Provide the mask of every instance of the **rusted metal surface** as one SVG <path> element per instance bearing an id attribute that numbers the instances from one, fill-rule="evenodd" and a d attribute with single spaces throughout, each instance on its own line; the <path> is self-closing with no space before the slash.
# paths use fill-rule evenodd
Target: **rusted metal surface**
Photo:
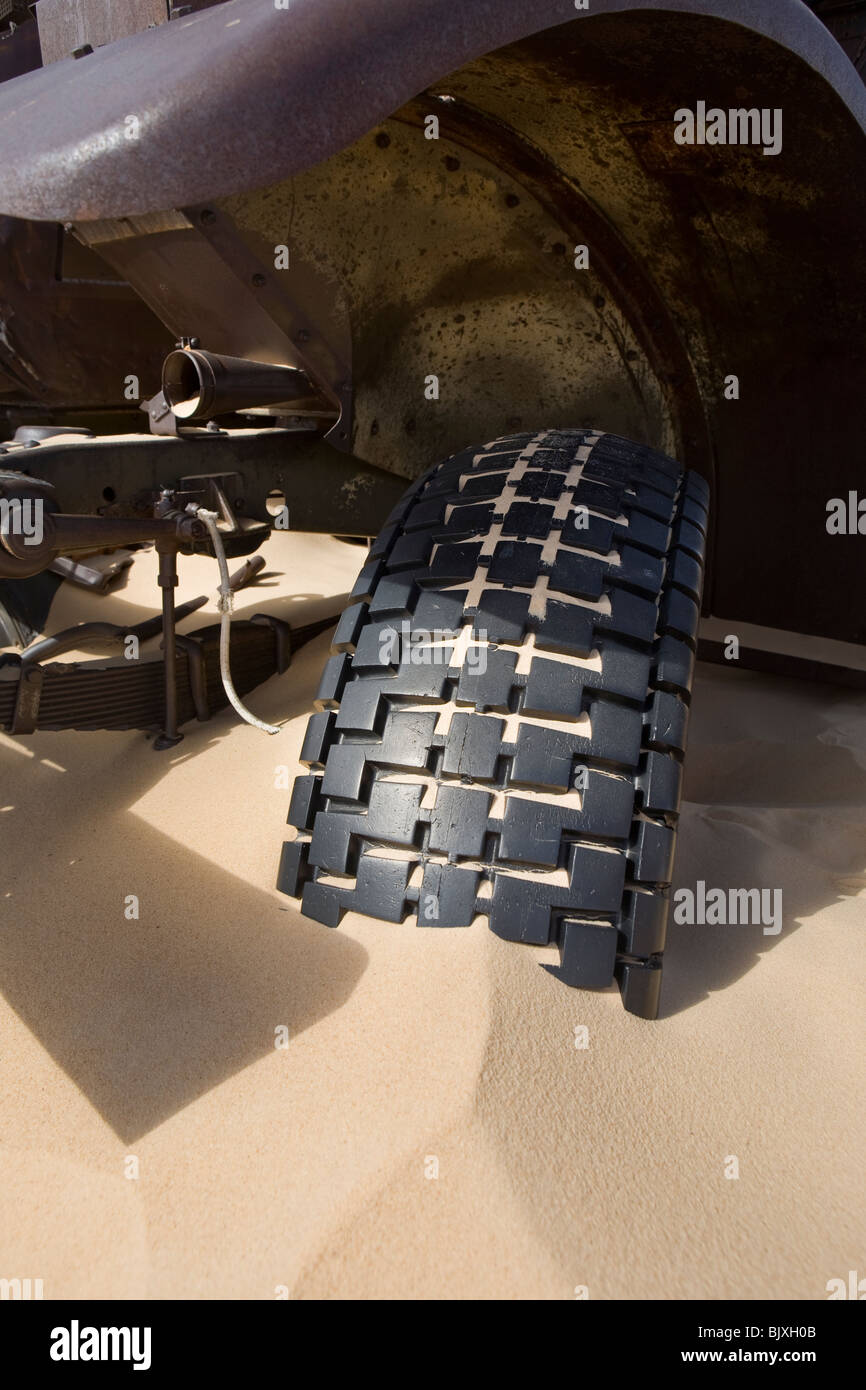
<path id="1" fill-rule="evenodd" d="M 670 413 L 672 438 L 664 443 L 684 457 L 710 481 L 713 476 L 713 459 L 704 407 L 689 357 L 666 303 L 648 272 L 644 261 L 634 256 L 627 241 L 586 195 L 578 183 L 527 137 L 492 115 L 454 97 L 446 105 L 437 107 L 428 93 L 396 113 L 396 118 L 421 128 L 432 105 L 441 112 L 450 142 L 483 158 L 522 187 L 566 235 L 568 247 L 582 244 L 592 248 L 592 267 L 605 292 L 592 294 L 601 327 L 605 325 L 607 302 L 618 307 L 636 337 L 640 352 L 621 351 L 621 368 L 624 379 L 632 381 L 638 394 L 642 394 L 637 363 L 641 355 L 655 376 Z M 581 355 L 581 374 L 586 370 L 586 357 Z"/>
<path id="2" fill-rule="evenodd" d="M 78 61 L 66 59 L 0 87 L 0 210 L 10 215 L 63 221 L 127 215 L 204 200 L 275 182 L 344 148 L 427 86 L 479 56 L 551 26 L 592 24 L 599 17 L 624 11 L 718 16 L 776 40 L 822 74 L 866 127 L 866 98 L 854 71 L 819 21 L 796 0 L 593 0 L 590 11 L 575 12 L 573 0 L 421 0 L 294 0 L 288 9 L 277 9 L 271 0 L 232 0 L 228 3 L 119 40 Z M 129 115 L 141 123 L 136 138 L 130 138 Z"/>
<path id="3" fill-rule="evenodd" d="M 50 439 L 33 449 L 9 448 L 0 458 L 3 470 L 27 469 L 55 488 L 57 500 L 67 512 L 120 517 L 152 516 L 154 491 L 176 486 L 194 474 L 238 473 L 243 483 L 243 495 L 229 498 L 238 516 L 274 524 L 267 505 L 269 494 L 279 493 L 288 508 L 288 523 L 292 530 L 351 535 L 375 535 L 404 490 L 404 482 L 334 448 L 323 440 L 311 439 L 291 430 L 265 428 L 260 430 L 244 429 L 182 436 L 123 435 L 115 437 Z"/>
<path id="4" fill-rule="evenodd" d="M 335 446 L 350 449 L 352 426 L 351 332 L 347 311 L 332 276 L 323 276 L 313 260 L 285 243 L 286 230 L 281 230 L 274 243 L 266 244 L 252 231 L 242 237 L 225 210 L 206 205 L 178 211 L 80 224 L 75 233 L 131 285 L 176 337 L 194 334 L 208 351 L 303 369 L 319 391 L 293 405 L 293 413 L 340 417 L 331 437 Z M 288 266 L 276 269 L 276 247 L 283 246 Z"/>
<path id="5" fill-rule="evenodd" d="M 676 15 L 602 16 L 501 50 L 460 69 L 434 90 L 454 100 L 427 108 L 441 117 L 440 141 L 425 141 L 418 127 L 423 97 L 344 152 L 259 196 L 238 196 L 224 204 L 234 220 L 272 240 L 289 224 L 298 248 L 330 267 L 342 279 L 355 332 L 356 453 L 383 467 L 414 473 L 458 447 L 518 428 L 589 422 L 665 447 L 705 473 L 715 485 L 715 556 L 708 599 L 717 614 L 859 641 L 866 639 L 863 615 L 838 597 L 863 586 L 858 540 L 826 535 L 826 498 L 845 495 L 861 472 L 859 404 L 866 394 L 861 315 L 866 296 L 866 148 L 861 130 L 820 77 L 776 47 L 733 27 L 690 18 L 687 34 Z M 672 117 L 685 91 L 706 93 L 708 103 L 784 108 L 785 148 L 773 158 L 751 148 L 676 145 Z M 575 273 L 565 252 L 578 234 L 590 244 L 593 274 Z M 429 372 L 441 378 L 440 400 L 426 402 L 422 383 Z M 609 359 L 605 342 L 626 332 L 632 341 Z M 740 399 L 724 399 L 727 375 L 739 377 Z M 632 366 L 638 390 L 624 390 Z M 712 440 L 711 464 L 700 438 Z"/>
<path id="6" fill-rule="evenodd" d="M 22 418 L 38 420 L 43 411 L 75 409 L 79 413 L 113 410 L 135 416 L 138 404 L 124 396 L 126 374 L 134 373 L 140 377 L 142 395 L 158 386 L 162 361 L 173 344 L 171 335 L 127 285 L 121 284 L 105 263 L 81 264 L 69 255 L 70 237 L 60 226 L 0 217 L 0 411 L 7 401 L 17 403 L 10 432 Z"/>
<path id="7" fill-rule="evenodd" d="M 347 307 L 336 274 L 322 270 L 315 255 L 304 256 L 292 242 L 290 221 L 277 241 L 260 238 L 250 229 L 244 237 L 222 208 L 207 205 L 190 207 L 185 210 L 213 254 L 226 263 L 245 286 L 253 286 L 260 309 L 281 329 L 291 343 L 291 362 L 304 370 L 325 397 L 341 413 L 338 426 L 329 437 L 336 447 L 351 448 L 352 428 L 352 330 Z M 275 252 L 279 246 L 288 261 L 285 269 L 277 269 Z"/>
<path id="8" fill-rule="evenodd" d="M 124 0 L 120 5 L 108 0 L 39 0 L 36 9 L 43 63 L 47 65 L 69 57 L 77 49 L 86 44 L 96 48 L 146 29 L 149 25 L 165 24 L 168 19 L 168 0 Z"/>
<path id="9" fill-rule="evenodd" d="M 409 478 L 462 446 L 516 430 L 606 420 L 627 435 L 675 448 L 679 437 L 665 389 L 627 314 L 595 266 L 576 272 L 570 218 L 539 202 L 528 182 L 457 140 L 444 115 L 440 141 L 427 142 L 414 124 L 395 119 L 328 162 L 257 197 L 241 196 L 222 205 L 245 236 L 251 231 L 273 244 L 290 224 L 293 246 L 339 280 L 354 328 L 355 454 Z"/>

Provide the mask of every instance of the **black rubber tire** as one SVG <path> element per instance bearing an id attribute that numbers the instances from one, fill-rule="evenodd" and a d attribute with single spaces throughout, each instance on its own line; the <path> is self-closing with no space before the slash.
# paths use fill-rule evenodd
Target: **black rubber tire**
<path id="1" fill-rule="evenodd" d="M 408 489 L 373 546 L 336 633 L 300 758 L 311 771 L 295 781 L 288 820 L 299 835 L 284 847 L 277 886 L 301 900 L 303 913 L 332 927 L 350 909 L 389 921 L 458 927 L 484 914 L 496 935 L 535 945 L 558 944 L 561 965 L 549 969 L 569 985 L 599 989 L 618 979 L 626 1009 L 645 1018 L 656 1017 L 700 601 L 709 490 L 704 480 L 655 450 L 588 429 L 511 436 L 460 453 L 424 474 Z M 469 658 L 445 636 L 415 664 L 412 645 L 399 652 L 391 637 L 406 622 L 410 641 L 431 633 L 481 638 Z"/>

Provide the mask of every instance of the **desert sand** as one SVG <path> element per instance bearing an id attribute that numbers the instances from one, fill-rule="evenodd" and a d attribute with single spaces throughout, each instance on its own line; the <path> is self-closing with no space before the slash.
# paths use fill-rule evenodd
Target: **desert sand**
<path id="1" fill-rule="evenodd" d="M 573 992 L 539 967 L 556 955 L 499 941 L 481 924 L 464 931 L 417 930 L 348 915 L 336 932 L 304 918 L 273 887 L 293 775 L 329 637 L 326 632 L 296 654 L 292 668 L 246 697 L 255 713 L 283 727 L 272 739 L 224 712 L 161 754 L 139 733 L 0 736 L 3 867 L 0 909 L 0 1277 L 42 1278 L 45 1298 L 371 1298 L 548 1299 L 825 1298 L 828 1279 L 866 1272 L 866 1215 L 862 1201 L 866 864 L 866 697 L 855 692 L 700 664 L 696 680 L 675 884 L 782 888 L 785 925 L 775 937 L 754 926 L 670 926 L 660 1021 L 649 1024 L 624 1013 L 617 992 Z M 338 610 L 364 552 L 333 539 L 275 534 L 265 549 L 269 578 L 238 596 L 238 611 L 286 611 L 294 622 Z M 153 555 L 140 556 L 123 589 L 105 600 L 63 586 L 46 630 L 91 617 L 132 623 L 157 607 Z M 180 600 L 216 590 L 213 561 L 182 560 Z M 214 601 L 181 630 L 214 621 Z M 127 895 L 139 896 L 139 920 L 124 917 Z M 575 1047 L 578 1027 L 588 1028 L 588 1048 Z"/>

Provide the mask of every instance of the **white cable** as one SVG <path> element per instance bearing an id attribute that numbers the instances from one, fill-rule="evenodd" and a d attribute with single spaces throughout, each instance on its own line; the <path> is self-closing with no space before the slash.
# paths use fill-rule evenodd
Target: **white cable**
<path id="1" fill-rule="evenodd" d="M 217 525 L 217 514 L 199 507 L 195 508 L 196 514 L 208 528 L 219 567 L 220 577 L 218 608 L 221 615 L 220 628 L 220 674 L 228 700 L 240 717 L 248 723 L 268 734 L 274 735 L 280 732 L 279 727 L 262 722 L 244 706 L 234 688 L 230 672 L 229 653 L 231 616 L 233 611 L 233 592 L 230 585 L 228 568 L 222 538 Z"/>

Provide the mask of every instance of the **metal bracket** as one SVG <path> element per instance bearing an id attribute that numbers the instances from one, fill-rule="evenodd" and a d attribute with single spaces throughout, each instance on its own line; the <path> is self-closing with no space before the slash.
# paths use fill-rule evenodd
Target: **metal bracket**
<path id="1" fill-rule="evenodd" d="M 150 433 L 157 435 L 174 435 L 178 434 L 176 418 L 162 390 L 150 398 L 142 401 L 139 408 L 147 414 Z"/>
<path id="2" fill-rule="evenodd" d="M 44 677 L 44 673 L 40 665 L 21 666 L 13 716 L 9 732 L 14 735 L 31 734 L 36 731 Z"/>
<path id="3" fill-rule="evenodd" d="M 197 720 L 205 723 L 211 718 L 207 697 L 207 672 L 203 644 L 194 636 L 175 634 L 175 646 L 186 653 L 188 669 L 190 691 L 194 706 Z"/>
<path id="4" fill-rule="evenodd" d="M 292 632 L 289 624 L 269 614 L 255 614 L 250 621 L 255 624 L 269 626 L 274 630 L 276 645 L 276 673 L 281 674 L 287 670 L 291 663 L 292 651 Z"/>

